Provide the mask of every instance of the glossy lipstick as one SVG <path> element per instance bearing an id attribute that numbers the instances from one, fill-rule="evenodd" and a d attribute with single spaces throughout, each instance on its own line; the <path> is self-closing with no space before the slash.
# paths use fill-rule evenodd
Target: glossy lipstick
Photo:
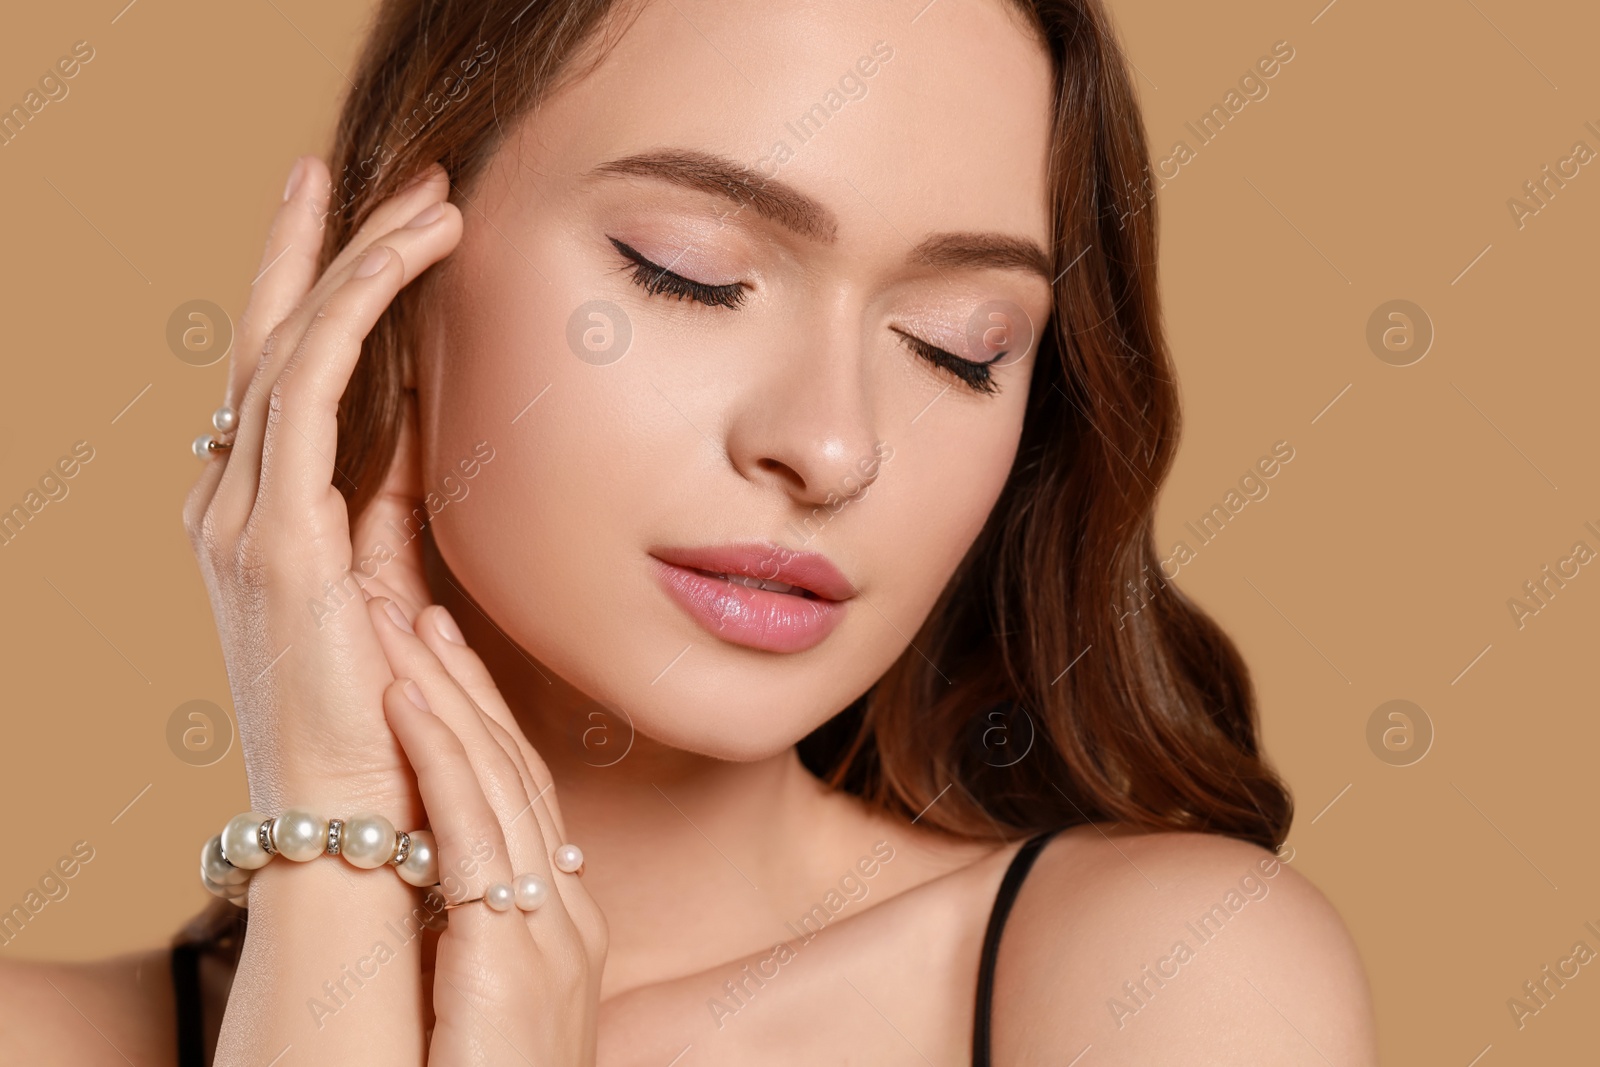
<path id="1" fill-rule="evenodd" d="M 770 543 L 747 543 L 695 548 L 660 547 L 650 550 L 657 577 L 667 593 L 712 635 L 741 646 L 781 653 L 805 651 L 823 641 L 844 617 L 847 602 L 857 590 L 827 558 L 817 553 L 797 553 Z"/>

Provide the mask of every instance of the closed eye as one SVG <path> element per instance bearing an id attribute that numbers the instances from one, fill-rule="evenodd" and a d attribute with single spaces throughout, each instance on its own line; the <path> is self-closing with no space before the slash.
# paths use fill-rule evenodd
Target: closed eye
<path id="1" fill-rule="evenodd" d="M 987 395 L 993 395 L 999 392 L 999 385 L 992 375 L 989 367 L 1009 354 L 1003 350 L 984 363 L 962 358 L 895 327 L 890 328 L 900 337 L 905 345 L 922 358 L 937 367 L 952 374 L 974 391 Z"/>
<path id="2" fill-rule="evenodd" d="M 706 305 L 734 309 L 743 303 L 746 286 L 742 283 L 711 285 L 683 277 L 649 260 L 630 246 L 615 238 L 607 237 L 618 252 L 633 265 L 631 269 L 632 280 L 651 295 L 665 295 Z"/>

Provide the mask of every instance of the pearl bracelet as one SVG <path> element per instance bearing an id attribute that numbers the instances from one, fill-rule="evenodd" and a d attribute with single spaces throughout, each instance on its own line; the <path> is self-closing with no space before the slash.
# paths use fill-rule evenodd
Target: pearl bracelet
<path id="1" fill-rule="evenodd" d="M 347 820 L 327 819 L 303 809 L 288 809 L 274 819 L 253 811 L 234 816 L 221 832 L 208 840 L 201 853 L 201 881 L 209 892 L 240 907 L 247 906 L 247 883 L 255 871 L 279 854 L 294 862 L 305 862 L 322 855 L 342 856 L 352 865 L 366 870 L 392 864 L 405 882 L 423 889 L 439 883 L 439 866 L 434 836 L 427 830 L 396 831 L 392 823 L 380 813 L 360 812 Z"/>

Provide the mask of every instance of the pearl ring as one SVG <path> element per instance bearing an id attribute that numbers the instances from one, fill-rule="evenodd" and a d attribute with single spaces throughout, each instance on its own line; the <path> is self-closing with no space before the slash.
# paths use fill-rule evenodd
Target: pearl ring
<path id="1" fill-rule="evenodd" d="M 513 907 L 526 912 L 537 910 L 549 897 L 551 890 L 548 882 L 536 874 L 524 873 L 516 876 L 511 884 L 501 882 L 491 883 L 481 896 L 461 901 L 446 901 L 444 911 L 481 901 L 494 911 L 505 912 Z M 560 871 L 581 876 L 583 872 L 584 858 L 580 847 L 565 843 L 554 852 L 553 864 Z"/>
<path id="2" fill-rule="evenodd" d="M 203 433 L 192 442 L 192 450 L 198 458 L 207 459 L 214 453 L 229 451 L 232 446 L 231 440 Z M 212 416 L 212 423 L 219 434 L 228 434 L 237 428 L 237 414 L 230 406 L 224 405 L 215 411 Z"/>
<path id="3" fill-rule="evenodd" d="M 514 906 L 523 911 L 534 911 L 544 904 L 550 894 L 549 884 L 536 874 L 526 873 L 515 876 L 512 884 L 500 883 L 491 883 L 481 896 L 460 901 L 448 901 L 443 904 L 444 911 L 478 902 L 486 903 L 493 911 L 504 912 Z"/>

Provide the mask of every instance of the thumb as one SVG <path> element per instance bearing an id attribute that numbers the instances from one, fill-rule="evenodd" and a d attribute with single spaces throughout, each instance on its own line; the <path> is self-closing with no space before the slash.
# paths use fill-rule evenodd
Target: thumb
<path id="1" fill-rule="evenodd" d="M 384 593 L 400 602 L 409 619 L 432 600 L 423 572 L 422 535 L 431 517 L 426 505 L 422 479 L 416 393 L 408 389 L 401 393 L 400 426 L 395 451 L 381 488 L 356 521 L 352 534 L 353 564 L 364 583 L 377 579 Z"/>

